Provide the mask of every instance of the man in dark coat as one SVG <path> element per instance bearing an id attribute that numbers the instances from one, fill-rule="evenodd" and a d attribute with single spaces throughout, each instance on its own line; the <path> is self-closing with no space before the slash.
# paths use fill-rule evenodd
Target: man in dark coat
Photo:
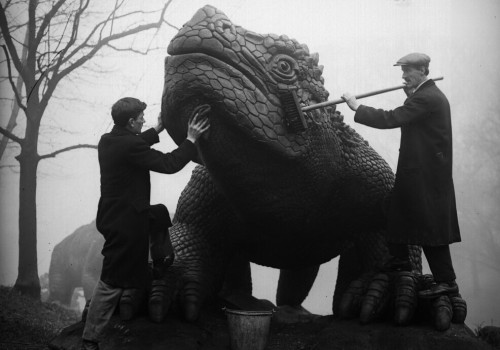
<path id="1" fill-rule="evenodd" d="M 401 58 L 395 65 L 401 67 L 408 97 L 402 106 L 390 111 L 377 109 L 360 104 L 352 94 L 345 93 L 342 97 L 355 113 L 354 121 L 378 129 L 401 128 L 401 139 L 395 184 L 388 209 L 388 238 L 390 254 L 394 256 L 392 268 L 409 269 L 408 245 L 421 245 L 436 283 L 430 289 L 419 292 L 421 298 L 433 298 L 446 293 L 458 293 L 458 288 L 450 254 L 449 244 L 461 241 L 456 208 L 454 186 L 452 176 L 452 132 L 450 106 L 446 97 L 436 85 L 434 81 L 428 78 L 430 58 L 426 54 L 412 53 Z"/>
<path id="2" fill-rule="evenodd" d="M 159 116 L 157 126 L 140 134 L 142 127 L 145 121 L 143 117 L 146 104 L 134 98 L 127 97 L 119 100 L 112 106 L 111 114 L 115 124 L 111 132 L 103 135 L 98 145 L 98 154 L 101 176 L 101 197 L 99 201 L 96 222 L 98 230 L 106 239 L 101 253 L 104 257 L 100 280 L 95 288 L 88 311 L 83 337 L 83 349 L 98 349 L 99 337 L 112 315 L 125 289 L 140 289 L 145 287 L 149 279 L 148 257 L 150 240 L 153 268 L 160 271 L 170 263 L 172 251 L 167 227 L 171 225 L 167 208 L 163 205 L 150 205 L 150 171 L 168 174 L 179 171 L 198 154 L 194 143 L 209 127 L 209 122 L 206 116 L 210 109 L 207 105 L 198 107 L 193 111 L 188 125 L 187 138 L 177 149 L 170 153 L 163 153 L 150 147 L 159 141 L 158 135 L 164 128 Z"/>

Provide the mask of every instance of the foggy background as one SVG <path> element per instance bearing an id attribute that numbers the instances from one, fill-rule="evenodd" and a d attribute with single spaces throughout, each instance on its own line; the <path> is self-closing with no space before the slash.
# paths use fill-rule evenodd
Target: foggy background
<path id="1" fill-rule="evenodd" d="M 324 69 L 325 86 L 330 93 L 330 99 L 336 99 L 347 91 L 355 94 L 401 84 L 401 69 L 392 66 L 399 57 L 411 52 L 423 52 L 431 56 L 430 77 L 444 76 L 444 80 L 437 83 L 449 99 L 452 110 L 454 141 L 454 178 L 463 242 L 450 246 L 461 292 L 469 307 L 466 323 L 473 328 L 480 325 L 500 325 L 500 224 L 499 215 L 500 119 L 499 87 L 500 41 L 500 1 L 496 0 L 254 0 L 174 0 L 167 11 L 166 20 L 179 28 L 192 17 L 197 10 L 208 3 L 223 11 L 235 24 L 258 33 L 284 34 L 308 45 L 310 52 L 318 52 Z M 101 71 L 80 73 L 62 83 L 50 103 L 42 122 L 40 154 L 75 144 L 97 144 L 100 136 L 111 129 L 110 107 L 118 98 L 131 95 L 148 103 L 145 113 L 146 127 L 154 125 L 159 111 L 163 82 L 163 63 L 168 43 L 178 30 L 165 26 L 156 35 L 153 30 L 135 39 L 166 47 L 145 56 L 125 54 L 109 50 L 87 65 Z M 99 193 L 99 171 L 96 150 L 85 149 L 64 153 L 40 163 L 38 174 L 38 275 L 48 272 L 52 247 L 80 226 L 91 222 L 95 217 Z M 17 276 L 18 252 L 18 176 L 15 157 L 20 150 L 11 142 L 0 164 L 0 285 L 13 285 Z M 353 113 L 343 104 L 337 108 L 345 117 L 345 121 L 359 132 L 395 169 L 398 155 L 400 131 L 370 129 L 353 122 Z M 318 278 L 304 306 L 312 312 L 330 315 L 338 258 L 321 267 Z M 175 175 L 152 175 L 152 203 L 164 203 L 173 214 L 177 200 L 194 167 L 192 163 Z M 254 295 L 274 302 L 278 271 L 253 265 Z M 404 92 L 398 91 L 364 99 L 362 103 L 391 110 L 404 102 Z M 165 151 L 173 150 L 176 146 L 165 131 L 155 148 Z M 11 103 L 1 99 L 0 124 L 5 127 Z M 23 136 L 24 125 L 22 116 L 13 134 Z M 2 84 L 1 96 L 12 96 L 9 88 Z M 144 6 L 161 7 L 163 1 L 149 1 Z"/>

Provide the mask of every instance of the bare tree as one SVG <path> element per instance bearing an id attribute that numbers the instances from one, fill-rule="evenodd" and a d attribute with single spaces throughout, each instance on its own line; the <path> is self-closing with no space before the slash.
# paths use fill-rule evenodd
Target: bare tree
<path id="1" fill-rule="evenodd" d="M 150 30 L 159 30 L 163 24 L 171 25 L 163 18 L 172 0 L 165 2 L 162 8 L 152 11 L 146 11 L 129 8 L 125 0 L 116 0 L 113 6 L 107 12 L 91 10 L 91 0 L 9 0 L 0 2 L 0 26 L 2 37 L 1 51 L 5 57 L 0 63 L 5 66 L 8 75 L 5 81 L 10 85 L 15 102 L 8 125 L 0 128 L 3 137 L 19 145 L 20 153 L 15 157 L 19 164 L 20 183 L 19 188 L 19 258 L 18 276 L 14 288 L 22 293 L 36 298 L 40 298 L 40 286 L 37 262 L 37 217 L 36 204 L 37 170 L 40 161 L 77 148 L 96 148 L 96 145 L 84 144 L 73 145 L 45 154 L 38 154 L 41 121 L 58 85 L 66 78 L 90 61 L 103 49 L 107 49 L 145 54 L 152 48 L 136 47 L 130 41 L 136 34 Z M 19 108 L 24 113 L 25 121 L 24 136 L 18 136 L 14 131 Z M 96 6 L 102 8 L 112 2 L 99 2 Z"/>

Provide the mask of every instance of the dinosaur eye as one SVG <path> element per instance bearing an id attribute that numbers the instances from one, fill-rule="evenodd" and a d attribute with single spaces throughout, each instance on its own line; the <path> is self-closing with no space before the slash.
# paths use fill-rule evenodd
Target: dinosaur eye
<path id="1" fill-rule="evenodd" d="M 278 68 L 281 72 L 286 73 L 290 73 L 292 71 L 292 67 L 291 66 L 287 61 L 283 60 L 278 63 Z"/>
<path id="2" fill-rule="evenodd" d="M 279 82 L 289 83 L 297 79 L 296 73 L 298 66 L 296 61 L 292 57 L 282 54 L 275 56 L 272 63 L 272 72 L 275 77 Z"/>

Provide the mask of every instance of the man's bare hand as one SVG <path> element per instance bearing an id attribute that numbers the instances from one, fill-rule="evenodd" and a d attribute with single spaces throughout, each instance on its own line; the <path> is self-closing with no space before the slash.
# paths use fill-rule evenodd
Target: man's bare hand
<path id="1" fill-rule="evenodd" d="M 210 128 L 210 122 L 208 118 L 208 114 L 211 109 L 209 105 L 200 105 L 194 109 L 191 115 L 189 120 L 188 125 L 187 139 L 194 143 L 195 143 L 200 136 Z"/>
<path id="2" fill-rule="evenodd" d="M 161 116 L 161 111 L 158 115 L 157 121 L 157 125 L 154 127 L 158 134 L 164 130 L 163 122 Z"/>
<path id="3" fill-rule="evenodd" d="M 405 85 L 404 83 L 405 87 L 404 85 L 403 89 L 407 97 L 409 97 L 414 91 L 414 89 L 413 88 L 409 88 L 406 83 Z"/>
<path id="4" fill-rule="evenodd" d="M 347 103 L 347 104 L 351 110 L 356 111 L 358 108 L 360 104 L 357 100 L 355 96 L 347 92 L 340 97 Z"/>

